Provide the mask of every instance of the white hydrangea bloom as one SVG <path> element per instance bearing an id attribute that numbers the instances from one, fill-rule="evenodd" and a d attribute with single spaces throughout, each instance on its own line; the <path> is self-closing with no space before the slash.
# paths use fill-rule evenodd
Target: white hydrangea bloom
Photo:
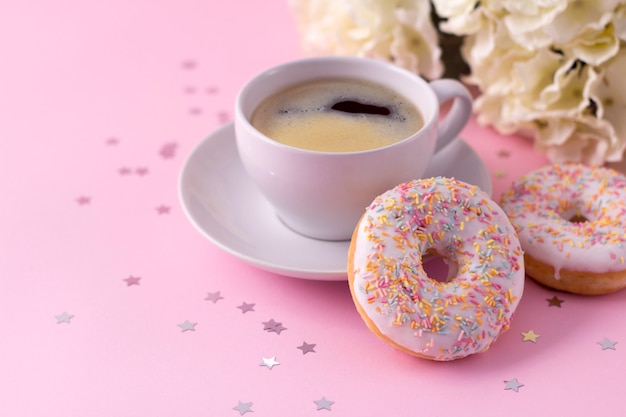
<path id="1" fill-rule="evenodd" d="M 626 146 L 626 83 L 621 82 L 626 69 L 626 0 L 480 0 L 432 0 L 437 12 L 447 20 L 441 24 L 441 30 L 465 37 L 462 53 L 472 72 L 465 81 L 479 87 L 481 95 L 474 101 L 479 123 L 492 125 L 499 131 L 506 134 L 517 132 L 530 136 L 538 149 L 554 161 L 578 161 L 596 164 L 622 160 Z"/>
<path id="2" fill-rule="evenodd" d="M 568 2 L 567 6 L 562 12 L 555 16 L 546 24 L 544 29 L 551 37 L 556 44 L 564 44 L 571 41 L 589 29 L 596 31 L 601 31 L 611 22 L 615 9 L 621 0 L 576 0 Z"/>
<path id="3" fill-rule="evenodd" d="M 587 64 L 595 66 L 600 65 L 618 53 L 620 46 L 620 40 L 615 34 L 613 25 L 607 25 L 606 27 L 596 30 L 590 30 L 581 35 L 571 45 L 567 45 L 571 50 L 571 54 Z"/>
<path id="4" fill-rule="evenodd" d="M 622 41 L 626 41 L 626 7 L 620 7 L 616 9 L 613 18 L 612 23 L 615 32 L 615 36 Z"/>
<path id="5" fill-rule="evenodd" d="M 392 61 L 396 64 L 430 79 L 439 78 L 443 72 L 443 67 L 436 29 L 431 20 L 431 8 L 429 0 L 289 0 L 301 33 L 303 46 L 307 53 L 315 55 L 330 54 L 359 56 Z"/>

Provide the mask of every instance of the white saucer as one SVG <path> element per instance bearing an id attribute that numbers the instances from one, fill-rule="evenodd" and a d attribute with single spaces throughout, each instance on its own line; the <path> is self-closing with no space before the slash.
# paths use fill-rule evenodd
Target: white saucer
<path id="1" fill-rule="evenodd" d="M 292 277 L 330 281 L 347 279 L 346 268 L 349 241 L 331 242 L 307 238 L 288 229 L 277 217 L 269 204 L 248 178 L 240 161 L 234 137 L 234 125 L 229 123 L 211 134 L 194 149 L 184 164 L 179 181 L 179 196 L 184 210 L 193 225 L 214 244 L 233 255 L 261 269 Z M 446 176 L 453 177 L 478 186 L 490 195 L 491 185 L 489 173 L 479 156 L 462 140 L 457 140 L 435 155 L 426 176 Z"/>

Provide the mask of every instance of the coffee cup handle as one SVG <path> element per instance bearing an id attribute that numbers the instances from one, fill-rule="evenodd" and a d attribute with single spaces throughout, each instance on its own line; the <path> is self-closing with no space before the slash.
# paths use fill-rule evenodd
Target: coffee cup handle
<path id="1" fill-rule="evenodd" d="M 471 95 L 467 88 L 457 80 L 449 79 L 441 79 L 430 82 L 431 87 L 437 96 L 440 106 L 448 100 L 453 99 L 453 104 L 448 112 L 439 123 L 437 143 L 434 151 L 437 152 L 449 144 L 457 137 L 466 125 L 472 114 L 472 106 L 473 100 Z"/>

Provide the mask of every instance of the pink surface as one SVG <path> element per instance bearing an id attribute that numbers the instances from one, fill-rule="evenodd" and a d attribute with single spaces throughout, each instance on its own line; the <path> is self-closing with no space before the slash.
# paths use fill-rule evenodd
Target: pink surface
<path id="1" fill-rule="evenodd" d="M 285 0 L 191 1 L 81 1 L 5 0 L 0 8 L 0 154 L 2 202 L 0 212 L 0 416 L 234 416 L 339 415 L 343 416 L 488 415 L 621 415 L 625 411 L 623 373 L 626 368 L 626 292 L 592 299 L 549 291 L 529 281 L 512 328 L 486 353 L 451 363 L 427 362 L 395 351 L 370 334 L 355 311 L 346 283 L 305 281 L 262 272 L 214 247 L 191 226 L 177 200 L 177 179 L 187 154 L 205 137 L 230 118 L 236 90 L 251 75 L 271 65 L 301 56 L 298 36 Z M 546 162 L 524 139 L 500 136 L 471 122 L 462 135 L 481 154 L 493 178 L 495 198 L 517 176 Z M 274 332 L 265 329 L 271 320 L 282 324 Z M 547 301 L 555 296 L 562 300 L 560 307 Z M 540 337 L 524 341 L 531 330 Z"/>

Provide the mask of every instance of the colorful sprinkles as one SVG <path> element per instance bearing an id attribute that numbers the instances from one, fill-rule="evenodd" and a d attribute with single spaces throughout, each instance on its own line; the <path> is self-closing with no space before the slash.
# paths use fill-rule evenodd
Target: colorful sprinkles
<path id="1" fill-rule="evenodd" d="M 355 244 L 353 264 L 355 298 L 384 335 L 400 346 L 420 356 L 436 360 L 451 360 L 486 350 L 499 334 L 509 328 L 511 318 L 522 294 L 524 274 L 523 255 L 513 228 L 499 206 L 477 187 L 449 178 L 437 177 L 403 184 L 379 196 L 369 207 L 360 225 Z M 453 279 L 443 282 L 430 278 L 423 268 L 422 259 L 427 254 L 436 254 L 444 258 L 455 275 Z"/>
<path id="2" fill-rule="evenodd" d="M 626 268 L 626 230 L 624 223 L 626 212 L 626 177 L 611 169 L 571 163 L 548 165 L 523 176 L 503 195 L 501 204 L 516 229 L 525 252 L 535 259 L 554 266 L 557 280 L 561 269 L 595 272 L 622 270 Z"/>

